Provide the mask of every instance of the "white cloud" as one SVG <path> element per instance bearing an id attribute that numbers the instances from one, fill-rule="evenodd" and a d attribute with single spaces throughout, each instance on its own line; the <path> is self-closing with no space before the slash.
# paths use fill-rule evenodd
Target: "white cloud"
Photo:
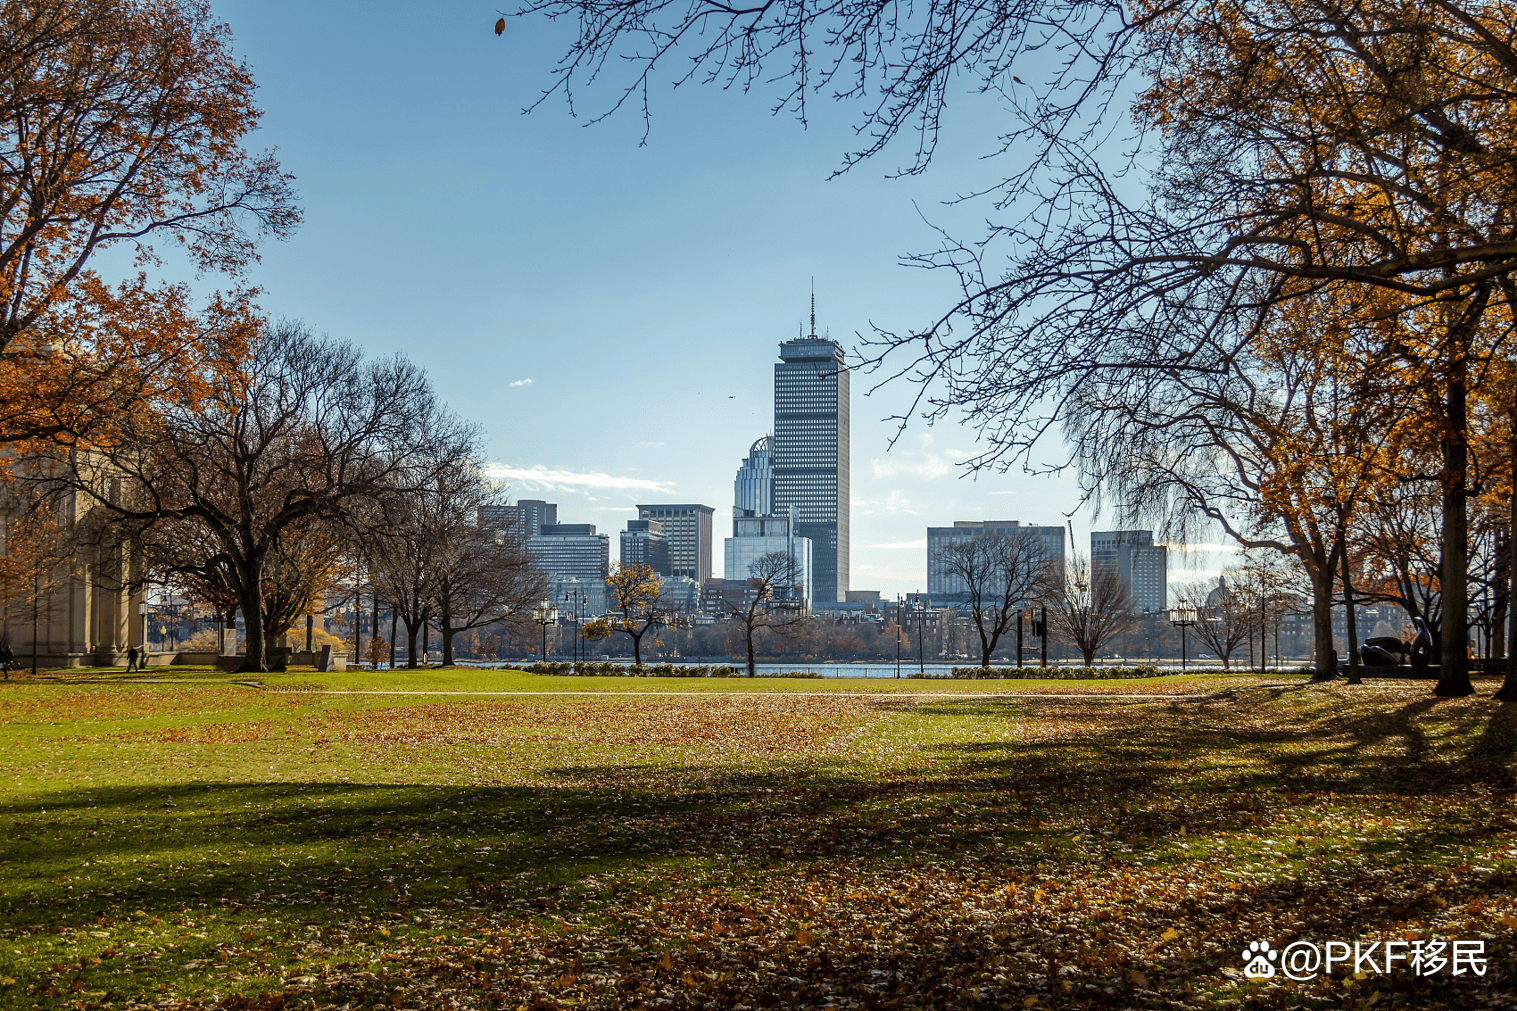
<path id="1" fill-rule="evenodd" d="M 518 380 L 509 384 L 510 387 L 523 387 L 532 385 L 534 381 L 531 377 L 524 379 Z"/>
<path id="2" fill-rule="evenodd" d="M 641 442 L 636 444 L 635 448 L 640 449 L 659 448 L 667 445 L 663 442 Z"/>
<path id="3" fill-rule="evenodd" d="M 913 502 L 898 490 L 890 490 L 884 500 L 876 501 L 855 497 L 850 500 L 853 516 L 864 516 L 885 515 L 892 516 L 901 515 L 918 516 L 918 510 L 913 507 Z"/>
<path id="4" fill-rule="evenodd" d="M 951 448 L 937 450 L 933 448 L 934 436 L 929 433 L 918 436 L 918 449 L 895 448 L 887 457 L 871 459 L 870 464 L 873 476 L 877 479 L 907 477 L 923 480 L 930 480 L 942 477 L 954 471 L 958 463 L 968 458 L 969 453 Z"/>
<path id="5" fill-rule="evenodd" d="M 673 489 L 667 483 L 638 478 L 598 473 L 581 473 L 549 469 L 540 465 L 521 467 L 492 462 L 486 466 L 487 473 L 494 479 L 510 483 L 514 488 L 533 491 L 586 491 L 591 489 L 648 491 L 668 495 Z"/>
<path id="6" fill-rule="evenodd" d="M 925 550 L 927 546 L 926 537 L 917 540 L 874 544 L 868 545 L 872 549 L 884 549 L 888 550 L 899 549 Z"/>

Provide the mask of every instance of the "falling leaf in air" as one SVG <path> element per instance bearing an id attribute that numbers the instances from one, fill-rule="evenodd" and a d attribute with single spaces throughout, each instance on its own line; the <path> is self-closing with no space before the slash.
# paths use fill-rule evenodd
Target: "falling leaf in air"
<path id="1" fill-rule="evenodd" d="M 499 36 L 503 34 L 507 23 L 503 17 L 497 20 L 494 30 L 496 35 Z"/>

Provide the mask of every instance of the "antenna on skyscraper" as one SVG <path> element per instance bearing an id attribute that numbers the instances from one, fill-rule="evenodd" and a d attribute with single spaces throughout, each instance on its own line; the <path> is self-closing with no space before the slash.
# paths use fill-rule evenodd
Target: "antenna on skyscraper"
<path id="1" fill-rule="evenodd" d="M 815 294 L 814 275 L 811 279 L 811 297 L 810 332 L 809 336 L 816 337 L 815 328 Z"/>

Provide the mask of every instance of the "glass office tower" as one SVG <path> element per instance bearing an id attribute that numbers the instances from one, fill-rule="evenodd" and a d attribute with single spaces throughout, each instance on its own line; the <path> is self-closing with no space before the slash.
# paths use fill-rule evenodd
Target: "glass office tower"
<path id="1" fill-rule="evenodd" d="M 785 514 L 794 505 L 799 519 L 794 534 L 812 540 L 814 600 L 835 602 L 844 600 L 849 584 L 850 480 L 850 384 L 842 347 L 829 339 L 816 336 L 813 316 L 812 334 L 780 344 L 780 362 L 775 367 L 775 416 L 773 442 L 774 514 Z"/>

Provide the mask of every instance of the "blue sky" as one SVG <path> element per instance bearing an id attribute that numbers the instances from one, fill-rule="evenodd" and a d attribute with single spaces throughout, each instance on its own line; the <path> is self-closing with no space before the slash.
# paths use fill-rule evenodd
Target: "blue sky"
<path id="1" fill-rule="evenodd" d="M 306 221 L 292 240 L 267 245 L 253 279 L 264 288 L 263 308 L 381 353 L 401 351 L 425 367 L 454 409 L 488 429 L 488 453 L 516 497 L 557 500 L 561 519 L 619 531 L 640 501 L 699 501 L 716 507 L 718 535 L 728 531 L 733 475 L 746 449 L 772 423 L 772 370 L 779 342 L 797 333 L 815 277 L 819 327 L 849 348 L 874 325 L 899 330 L 929 321 L 955 294 L 951 277 L 899 266 L 898 256 L 936 245 L 923 216 L 973 238 L 991 206 L 945 207 L 944 199 L 992 179 L 995 167 L 978 160 L 1003 124 L 995 102 L 967 95 L 953 105 L 942 155 L 925 177 L 890 181 L 891 153 L 837 180 L 827 178 L 853 139 L 847 112 L 817 101 L 809 128 L 769 112 L 770 96 L 699 88 L 655 89 L 652 133 L 640 147 L 644 124 L 634 109 L 588 128 L 555 100 L 524 117 L 568 41 L 570 26 L 512 20 L 504 37 L 493 36 L 494 8 L 469 2 L 346 5 L 218 0 L 213 9 L 232 26 L 237 51 L 253 68 L 264 118 L 254 146 L 275 148 L 299 190 Z M 1001 474 L 966 480 L 955 465 L 975 449 L 971 431 L 914 422 L 892 450 L 887 446 L 912 391 L 903 385 L 866 396 L 872 380 L 854 375 L 852 586 L 894 594 L 918 589 L 925 579 L 925 527 L 984 517 L 1061 525 L 1075 505 L 1071 482 Z M 586 111 L 598 111 L 614 95 L 591 92 Z M 1082 550 L 1093 518 L 1074 516 Z"/>

